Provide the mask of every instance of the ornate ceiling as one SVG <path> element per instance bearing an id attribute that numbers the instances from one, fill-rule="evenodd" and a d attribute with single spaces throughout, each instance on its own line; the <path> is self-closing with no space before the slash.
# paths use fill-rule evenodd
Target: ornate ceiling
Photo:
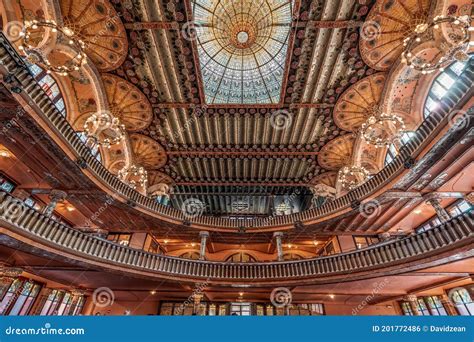
<path id="1" fill-rule="evenodd" d="M 356 144 L 356 133 L 367 116 L 379 104 L 387 78 L 387 71 L 398 57 L 402 38 L 429 12 L 429 0 L 390 1 L 354 0 L 310 1 L 273 1 L 188 0 L 184 1 L 128 0 L 61 0 L 60 5 L 64 21 L 87 41 L 88 55 L 99 72 L 103 94 L 81 98 L 81 94 L 75 94 L 77 102 L 96 105 L 78 107 L 73 116 L 81 117 L 99 108 L 103 96 L 109 109 L 126 127 L 134 162 L 149 170 L 150 185 L 162 181 L 175 187 L 175 206 L 190 196 L 202 196 L 211 215 L 233 215 L 231 201 L 249 203 L 249 214 L 271 215 L 268 204 L 277 196 L 288 196 L 302 187 L 319 184 L 335 187 L 337 171 L 352 161 Z M 379 30 L 375 37 L 367 37 L 363 29 L 364 22 Z M 94 80 L 73 76 L 71 80 L 83 85 Z M 22 17 L 33 17 L 32 12 L 19 6 Z M 382 160 L 374 152 L 363 148 L 372 159 Z M 33 6 L 31 0 L 19 0 L 23 7 Z M 306 193 L 300 201 L 307 207 Z"/>
<path id="2" fill-rule="evenodd" d="M 194 21 L 197 27 L 197 39 L 200 64 L 207 104 L 218 103 L 279 103 L 292 18 L 292 1 L 274 0 L 270 1 L 256 0 L 235 1 L 225 0 L 219 1 L 197 0 L 192 3 L 194 15 Z"/>

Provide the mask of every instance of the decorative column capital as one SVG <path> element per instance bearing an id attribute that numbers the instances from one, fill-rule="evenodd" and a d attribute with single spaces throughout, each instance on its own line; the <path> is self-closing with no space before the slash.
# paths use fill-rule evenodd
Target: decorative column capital
<path id="1" fill-rule="evenodd" d="M 209 232 L 207 231 L 200 231 L 199 234 L 200 237 L 203 238 L 208 238 L 209 236 Z"/>
<path id="2" fill-rule="evenodd" d="M 55 189 L 50 192 L 49 197 L 52 201 L 58 202 L 62 202 L 67 198 L 67 194 L 65 191 L 59 190 L 55 190 Z"/>
<path id="3" fill-rule="evenodd" d="M 409 294 L 405 296 L 404 295 L 403 300 L 410 302 L 416 302 L 417 300 L 417 296 L 413 294 Z"/>
<path id="4" fill-rule="evenodd" d="M 278 239 L 279 238 L 281 239 L 283 236 L 284 235 L 283 232 L 274 232 L 273 235 L 273 237 Z"/>
<path id="5" fill-rule="evenodd" d="M 11 266 L 5 263 L 0 263 L 0 277 L 15 278 L 21 275 L 23 271 L 23 269 L 16 267 Z"/>

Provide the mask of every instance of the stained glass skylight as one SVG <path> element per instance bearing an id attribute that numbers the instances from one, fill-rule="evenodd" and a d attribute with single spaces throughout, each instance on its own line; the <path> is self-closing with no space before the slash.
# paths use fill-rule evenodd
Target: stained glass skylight
<path id="1" fill-rule="evenodd" d="M 197 43 L 206 99 L 207 104 L 218 103 L 236 103 L 240 104 L 279 103 L 285 65 L 292 15 L 292 1 L 276 0 L 193 0 L 195 26 L 197 31 Z"/>

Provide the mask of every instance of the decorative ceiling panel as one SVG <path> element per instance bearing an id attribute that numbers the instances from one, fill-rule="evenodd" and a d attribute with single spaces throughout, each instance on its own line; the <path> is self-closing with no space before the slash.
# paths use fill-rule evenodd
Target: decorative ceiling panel
<path id="1" fill-rule="evenodd" d="M 243 0 L 239 1 L 225 0 L 214 1 L 208 0 L 193 0 L 194 19 L 197 29 L 198 49 L 205 94 L 207 103 L 241 103 L 245 104 L 262 103 L 279 103 L 292 19 L 292 1 L 278 0 Z"/>
<path id="2" fill-rule="evenodd" d="M 87 47 L 86 52 L 100 71 L 109 71 L 114 69 L 121 65 L 127 56 L 128 48 L 128 43 L 125 29 L 117 13 L 108 1 L 98 0 L 83 1 L 79 0 L 62 0 L 59 2 L 65 24 L 76 32 L 85 43 Z"/>

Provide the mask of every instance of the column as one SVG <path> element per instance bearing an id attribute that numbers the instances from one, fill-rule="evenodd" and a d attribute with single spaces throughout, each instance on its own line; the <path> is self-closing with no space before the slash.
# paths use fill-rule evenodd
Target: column
<path id="1" fill-rule="evenodd" d="M 282 241 L 283 233 L 281 232 L 276 232 L 272 235 L 275 239 L 277 251 L 278 261 L 283 261 L 283 256 Z"/>
<path id="2" fill-rule="evenodd" d="M 200 249 L 200 260 L 205 260 L 206 246 L 207 240 L 209 236 L 209 232 L 205 231 L 201 231 L 199 234 L 200 238 L 201 238 Z"/>
<path id="3" fill-rule="evenodd" d="M 63 202 L 67 196 L 66 192 L 59 190 L 52 190 L 49 195 L 49 197 L 51 200 L 49 204 L 43 209 L 43 214 L 47 216 L 47 217 L 51 217 L 56 207 L 59 202 Z"/>
<path id="4" fill-rule="evenodd" d="M 440 205 L 440 201 L 437 199 L 430 199 L 426 202 L 429 204 L 434 208 L 441 222 L 446 222 L 450 220 L 451 218 L 448 212 Z"/>
<path id="5" fill-rule="evenodd" d="M 404 297 L 405 302 L 406 301 L 409 302 L 414 315 L 419 316 L 423 314 L 419 311 L 418 303 L 416 295 L 408 295 Z"/>

